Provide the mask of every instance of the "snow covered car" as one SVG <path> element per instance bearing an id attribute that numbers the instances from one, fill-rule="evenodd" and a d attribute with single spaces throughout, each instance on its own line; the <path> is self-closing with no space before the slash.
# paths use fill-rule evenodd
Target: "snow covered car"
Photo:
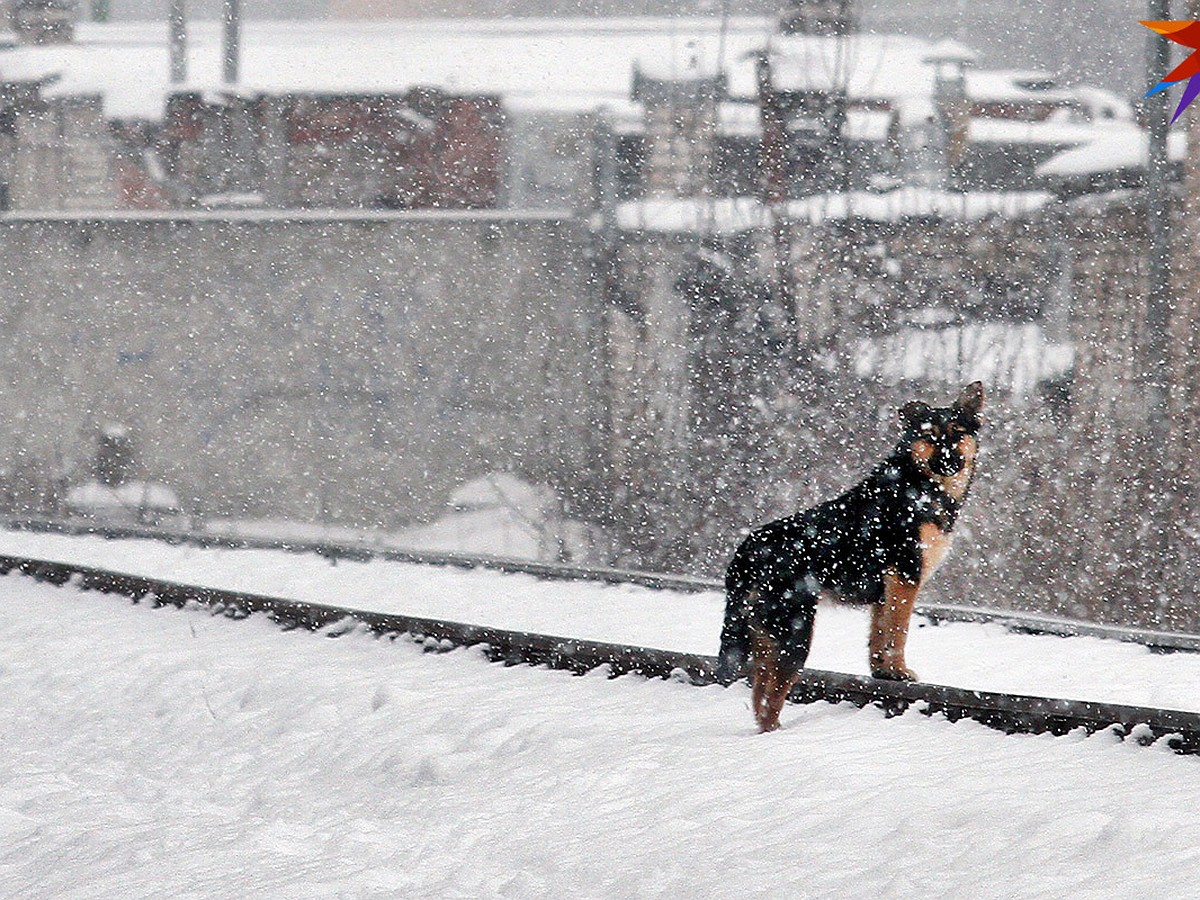
<path id="1" fill-rule="evenodd" d="M 114 486 L 92 480 L 71 488 L 66 495 L 66 507 L 69 515 L 106 523 L 186 527 L 188 522 L 178 498 L 172 489 L 160 483 L 140 481 L 130 481 Z"/>

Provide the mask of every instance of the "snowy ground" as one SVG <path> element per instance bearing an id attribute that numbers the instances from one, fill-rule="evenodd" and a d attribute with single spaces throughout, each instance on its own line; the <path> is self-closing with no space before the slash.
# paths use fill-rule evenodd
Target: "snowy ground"
<path id="1" fill-rule="evenodd" d="M 332 564 L 318 556 L 254 550 L 207 550 L 148 541 L 108 541 L 98 538 L 0 531 L 0 552 L 77 562 L 180 581 L 356 608 L 434 617 L 506 628 L 710 654 L 716 651 L 723 601 L 719 595 L 660 592 L 637 587 L 543 581 L 527 576 L 382 562 Z M 909 643 L 909 660 L 925 681 L 969 688 L 1200 711 L 1200 653 L 1155 654 L 1140 646 L 1097 639 L 1018 635 L 994 625 L 960 623 L 915 628 Z M 832 606 L 819 611 L 811 667 L 866 675 L 866 616 L 862 610 Z"/>
<path id="2" fill-rule="evenodd" d="M 787 709 L 782 732 L 753 734 L 744 685 L 725 690 L 626 677 L 617 680 L 490 664 L 474 651 L 429 655 L 410 643 L 281 631 L 259 617 L 237 622 L 198 611 L 159 610 L 15 577 L 0 578 L 0 726 L 5 752 L 0 771 L 0 896 L 28 898 L 241 897 L 1044 897 L 1193 896 L 1200 863 L 1192 826 L 1200 798 L 1200 760 L 1098 737 L 1005 736 L 977 725 L 818 704 Z"/>

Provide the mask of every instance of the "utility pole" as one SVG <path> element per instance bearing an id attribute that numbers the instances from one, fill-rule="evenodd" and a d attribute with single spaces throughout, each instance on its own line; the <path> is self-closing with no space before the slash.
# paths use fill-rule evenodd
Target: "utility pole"
<path id="1" fill-rule="evenodd" d="M 186 58 L 187 44 L 185 0 L 169 0 L 168 19 L 170 70 L 170 81 L 172 85 L 178 85 L 187 81 L 187 62 Z"/>
<path id="2" fill-rule="evenodd" d="M 228 85 L 234 85 L 238 82 L 239 69 L 241 15 L 240 0 L 224 0 L 223 11 L 223 82 Z"/>
<path id="3" fill-rule="evenodd" d="M 1168 426 L 1168 379 L 1170 350 L 1168 341 L 1171 301 L 1169 227 L 1169 210 L 1167 134 L 1168 126 L 1168 93 L 1161 92 L 1143 100 L 1148 126 L 1148 158 L 1144 196 L 1148 250 L 1148 285 L 1144 348 L 1141 373 L 1152 441 L 1160 444 Z M 1148 45 L 1147 66 L 1147 85 L 1154 85 L 1160 82 L 1170 69 L 1170 43 L 1159 34 L 1151 32 Z M 1149 20 L 1170 20 L 1170 0 L 1149 0 L 1147 14 Z"/>
<path id="4" fill-rule="evenodd" d="M 849 100 L 848 86 L 850 71 L 848 40 L 852 30 L 852 0 L 839 0 L 837 19 L 832 36 L 835 43 L 833 70 L 833 85 L 830 93 L 826 118 L 830 148 L 829 158 L 834 170 L 831 188 L 834 192 L 845 195 L 850 189 L 850 162 L 847 127 Z"/>
<path id="5" fill-rule="evenodd" d="M 1169 441 L 1175 455 L 1169 470 L 1173 478 L 1174 497 L 1173 521 L 1187 522 L 1191 528 L 1200 518 L 1200 478 L 1195 474 L 1191 459 L 1191 451 L 1200 433 L 1200 337 L 1195 326 L 1200 320 L 1200 299 L 1193 290 L 1180 290 L 1175 315 L 1191 327 L 1176 329 L 1172 363 L 1173 394 L 1170 398 L 1172 436 Z M 1178 283 L 1195 285 L 1198 272 L 1197 255 L 1200 248 L 1200 223 L 1196 220 L 1200 211 L 1200 115 L 1193 109 L 1186 122 L 1188 140 L 1184 169 L 1180 236 L 1186 245 L 1178 264 L 1183 271 Z M 1183 602 L 1195 610 L 1200 592 L 1189 569 L 1191 559 L 1179 559 L 1179 569 L 1174 580 Z M 1189 0 L 1184 16 L 1194 20 L 1200 20 L 1200 0 Z"/>
<path id="6" fill-rule="evenodd" d="M 1175 521 L 1178 461 L 1170 443 L 1172 425 L 1169 413 L 1172 356 L 1169 333 L 1172 305 L 1167 135 L 1168 129 L 1168 92 L 1163 91 L 1143 100 L 1148 129 L 1148 151 L 1144 199 L 1148 258 L 1145 322 L 1140 363 L 1140 379 L 1147 418 L 1142 457 L 1148 468 L 1141 499 L 1144 521 L 1151 528 L 1144 547 L 1152 554 L 1148 562 L 1160 589 L 1153 601 L 1158 614 L 1167 614 L 1171 593 L 1181 589 L 1174 535 L 1176 529 L 1166 523 Z M 1165 38 L 1151 31 L 1147 56 L 1147 85 L 1157 85 L 1170 70 L 1170 44 Z M 1170 19 L 1170 0 L 1148 0 L 1147 19 L 1161 21 Z"/>
<path id="7" fill-rule="evenodd" d="M 594 211 L 598 214 L 598 227 L 593 229 L 591 237 L 592 268 L 591 313 L 588 321 L 590 362 L 599 379 L 599 396 L 592 438 L 595 442 L 590 461 L 598 476 L 588 480 L 586 514 L 611 529 L 615 527 L 634 528 L 623 513 L 624 521 L 617 522 L 616 503 L 618 474 L 621 468 L 616 461 L 626 458 L 629 447 L 616 447 L 617 434 L 613 426 L 614 392 L 611 351 L 611 308 L 619 295 L 617 205 L 619 200 L 617 171 L 618 143 L 606 110 L 596 113 L 592 121 L 592 145 L 595 179 L 591 198 Z"/>
<path id="8" fill-rule="evenodd" d="M 790 176 L 786 118 L 781 99 L 774 90 L 769 50 L 760 56 L 756 64 L 757 88 L 762 130 L 761 148 L 761 198 L 768 211 L 771 228 L 772 254 L 772 274 L 771 283 L 775 301 L 783 316 L 784 328 L 784 357 L 790 369 L 794 366 L 798 344 L 797 323 L 791 266 L 791 228 L 787 213 Z"/>

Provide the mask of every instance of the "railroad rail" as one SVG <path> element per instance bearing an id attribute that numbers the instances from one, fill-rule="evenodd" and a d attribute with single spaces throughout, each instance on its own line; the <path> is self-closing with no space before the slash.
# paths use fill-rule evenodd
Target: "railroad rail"
<path id="1" fill-rule="evenodd" d="M 342 559 L 361 561 L 378 560 L 469 569 L 481 569 L 529 575 L 548 580 L 588 581 L 615 584 L 632 584 L 652 589 L 694 593 L 723 590 L 721 582 L 703 578 L 615 569 L 547 563 L 490 556 L 408 550 L 366 540 L 338 541 L 257 537 L 228 533 L 49 519 L 0 520 L 2 529 L 81 536 L 90 535 L 112 540 L 145 539 L 207 548 L 271 550 L 319 555 L 333 562 Z M 993 623 L 1019 633 L 1055 635 L 1064 637 L 1087 636 L 1140 644 L 1158 652 L 1200 652 L 1200 635 L 1100 624 L 1033 613 L 942 604 L 921 603 L 915 610 L 933 624 L 944 622 L 970 622 Z"/>
<path id="2" fill-rule="evenodd" d="M 710 656 L 512 631 L 436 619 L 374 612 L 177 583 L 82 565 L 0 554 L 0 575 L 19 574 L 56 585 L 120 595 L 133 601 L 182 608 L 195 605 L 238 619 L 260 612 L 284 628 L 324 629 L 333 636 L 362 627 L 380 636 L 409 635 L 420 642 L 433 641 L 435 649 L 476 646 L 495 662 L 544 666 L 581 674 L 605 666 L 613 676 L 635 673 L 649 678 L 677 678 L 699 686 L 713 684 L 716 659 Z M 1162 741 L 1179 754 L 1200 754 L 1200 713 L 1184 711 L 966 690 L 934 684 L 892 682 L 817 670 L 805 670 L 789 699 L 796 703 L 849 702 L 861 707 L 876 705 L 891 717 L 912 710 L 953 720 L 970 719 L 1007 733 L 1049 733 L 1060 735 L 1082 728 L 1088 733 L 1109 730 L 1118 736 L 1146 744 Z"/>

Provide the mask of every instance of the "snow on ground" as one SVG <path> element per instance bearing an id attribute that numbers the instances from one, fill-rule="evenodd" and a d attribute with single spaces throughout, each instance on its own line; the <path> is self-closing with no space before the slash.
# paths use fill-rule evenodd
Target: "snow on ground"
<path id="1" fill-rule="evenodd" d="M 317 603 L 446 619 L 504 628 L 708 654 L 716 652 L 724 599 L 717 593 L 690 594 L 654 591 L 634 586 L 544 581 L 529 576 L 375 561 L 364 563 L 342 561 L 335 565 L 314 555 L 255 550 L 208 550 L 153 542 L 0 531 L 0 552 L 69 561 L 188 583 L 268 594 Z M 1012 634 L 998 625 L 957 623 L 915 628 L 909 640 L 909 661 L 925 681 L 975 689 L 1200 711 L 1200 653 L 1154 654 L 1142 646 L 1097 639 Z M 866 675 L 866 613 L 860 609 L 827 606 L 818 613 L 811 667 Z"/>
<path id="2" fill-rule="evenodd" d="M 592 897 L 1193 897 L 1200 864 L 1192 826 L 1200 798 L 1200 759 L 1119 743 L 1111 736 L 1005 736 L 978 725 L 820 704 L 786 709 L 783 731 L 765 737 L 753 733 L 744 684 L 729 689 L 491 665 L 472 650 L 426 655 L 410 642 L 283 632 L 257 616 L 239 623 L 198 610 L 159 610 L 14 576 L 0 579 L 0 724 L 5 752 L 0 772 L 0 896 L 25 898 Z"/>

